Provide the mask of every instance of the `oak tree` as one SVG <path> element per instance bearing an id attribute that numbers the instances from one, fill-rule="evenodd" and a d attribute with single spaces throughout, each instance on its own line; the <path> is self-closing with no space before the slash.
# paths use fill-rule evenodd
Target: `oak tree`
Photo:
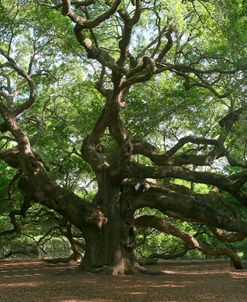
<path id="1" fill-rule="evenodd" d="M 136 228 L 151 227 L 181 239 L 189 246 L 210 255 L 225 255 L 231 258 L 236 268 L 242 268 L 241 260 L 232 249 L 212 247 L 173 224 L 175 220 L 194 222 L 205 225 L 211 233 L 223 242 L 233 242 L 243 240 L 247 235 L 246 209 L 247 204 L 246 111 L 245 91 L 246 73 L 246 6 L 243 1 L 211 0 L 182 1 L 154 0 L 75 1 L 71 0 L 30 1 L 26 0 L 0 1 L 1 18 L 0 65 L 0 156 L 2 173 L 13 175 L 6 189 L 19 191 L 21 202 L 19 208 L 11 212 L 12 230 L 2 230 L 1 235 L 19 231 L 16 217 L 28 215 L 28 211 L 33 204 L 37 203 L 54 210 L 69 223 L 77 227 L 85 240 L 85 252 L 81 268 L 87 270 L 106 270 L 114 274 L 121 274 L 146 271 L 138 262 L 135 255 L 136 241 Z M 81 186 L 92 178 L 95 184 L 95 193 L 82 191 Z M 159 210 L 159 215 L 148 215 L 142 210 L 146 207 Z"/>

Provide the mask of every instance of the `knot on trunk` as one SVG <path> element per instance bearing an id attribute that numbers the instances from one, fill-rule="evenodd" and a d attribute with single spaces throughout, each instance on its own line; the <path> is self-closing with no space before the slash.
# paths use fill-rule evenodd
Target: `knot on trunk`
<path id="1" fill-rule="evenodd" d="M 108 218 L 106 217 L 105 216 L 101 209 L 97 207 L 92 212 L 86 219 L 86 223 L 95 225 L 99 228 L 100 228 L 108 222 Z"/>

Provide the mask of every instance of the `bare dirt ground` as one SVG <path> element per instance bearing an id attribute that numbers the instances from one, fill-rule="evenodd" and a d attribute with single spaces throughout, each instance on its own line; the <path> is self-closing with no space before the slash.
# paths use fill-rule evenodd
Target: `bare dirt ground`
<path id="1" fill-rule="evenodd" d="M 97 274 L 85 273 L 79 273 L 75 270 L 76 264 L 64 264 L 54 265 L 39 261 L 23 261 L 4 260 L 6 261 L 0 261 L 0 302 L 161 302 L 165 301 L 176 302 L 191 302 L 195 301 L 222 302 L 243 302 L 247 301 L 247 270 L 238 271 L 231 267 L 228 261 L 206 261 L 201 262 L 169 261 L 157 267 L 166 273 L 162 276 L 109 276 Z"/>

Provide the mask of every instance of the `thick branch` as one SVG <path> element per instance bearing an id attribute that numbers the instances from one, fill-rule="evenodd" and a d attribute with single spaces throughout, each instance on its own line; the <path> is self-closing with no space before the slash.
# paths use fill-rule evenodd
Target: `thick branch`
<path id="1" fill-rule="evenodd" d="M 188 136 L 182 138 L 169 150 L 163 154 L 158 154 L 157 149 L 149 143 L 143 140 L 133 140 L 133 154 L 141 154 L 151 159 L 155 164 L 160 165 L 166 165 L 173 163 L 174 165 L 185 164 L 193 164 L 197 166 L 204 165 L 211 164 L 217 153 L 211 152 L 206 155 L 199 155 L 183 154 L 173 158 L 173 157 L 182 147 L 188 143 L 199 145 L 206 145 L 204 146 L 210 145 L 215 147 L 219 147 L 219 141 L 212 139 L 207 139 L 199 137 Z"/>
<path id="2" fill-rule="evenodd" d="M 4 105 L 0 105 L 0 111 L 3 116 L 8 127 L 18 142 L 18 146 L 12 149 L 0 154 L 0 158 L 12 166 L 21 169 L 25 176 L 20 179 L 19 185 L 26 195 L 36 202 L 37 202 L 55 210 L 64 216 L 74 224 L 82 229 L 85 224 L 97 225 L 100 226 L 106 222 L 104 215 L 99 209 L 93 207 L 90 203 L 85 200 L 83 200 L 74 194 L 61 187 L 44 172 L 42 166 L 39 161 L 39 158 L 32 152 L 29 140 L 21 128 L 16 121 L 15 117 Z"/>
<path id="3" fill-rule="evenodd" d="M 236 254 L 233 250 L 225 248 L 215 248 L 211 246 L 200 241 L 193 236 L 186 232 L 181 230 L 174 225 L 165 220 L 155 216 L 144 215 L 139 217 L 135 219 L 135 225 L 138 227 L 144 226 L 147 227 L 151 227 L 163 232 L 170 234 L 181 239 L 189 246 L 193 248 L 197 249 L 205 254 L 209 255 L 218 256 L 224 255 L 230 257 L 235 265 L 235 267 L 239 269 L 243 268 L 242 262 L 240 258 Z"/>
<path id="4" fill-rule="evenodd" d="M 202 166 L 211 165 L 215 159 L 225 156 L 231 166 L 236 166 L 246 168 L 246 164 L 239 162 L 232 157 L 227 149 L 225 148 L 224 143 L 230 130 L 235 122 L 239 119 L 239 115 L 247 108 L 243 107 L 230 113 L 220 120 L 219 124 L 225 131 L 220 135 L 218 139 L 209 139 L 202 137 L 186 136 L 178 140 L 178 142 L 171 148 L 163 154 L 159 154 L 157 149 L 149 143 L 143 140 L 132 140 L 133 148 L 133 154 L 141 154 L 149 158 L 154 163 L 158 165 L 178 165 L 191 164 L 197 166 Z M 187 144 L 202 145 L 205 147 L 210 146 L 214 147 L 209 152 L 203 155 L 200 155 L 188 153 L 183 153 L 176 156 L 174 155 L 183 148 Z"/>
<path id="5" fill-rule="evenodd" d="M 137 175 L 142 178 L 169 179 L 176 178 L 185 180 L 190 181 L 196 183 L 202 183 L 215 186 L 231 194 L 240 201 L 243 205 L 247 206 L 247 195 L 245 192 L 239 191 L 239 186 L 234 183 L 231 178 L 226 176 L 210 172 L 206 172 L 192 171 L 188 169 L 178 166 L 144 166 L 132 161 L 126 167 L 123 175 L 127 178 L 135 178 Z"/>
<path id="6" fill-rule="evenodd" d="M 130 40 L 131 40 L 132 30 L 135 24 L 139 21 L 141 14 L 141 5 L 139 0 L 137 0 L 135 4 L 136 6 L 134 16 L 131 18 L 126 10 L 119 10 L 119 13 L 124 23 L 123 34 L 122 32 L 122 37 L 119 43 L 120 52 L 120 56 L 117 62 L 118 66 L 123 66 L 128 56 L 129 52 L 129 48 Z"/>
<path id="7" fill-rule="evenodd" d="M 13 225 L 13 228 L 9 230 L 7 230 L 0 232 L 0 236 L 10 235 L 11 234 L 19 233 L 21 232 L 21 228 L 17 221 L 16 216 L 25 216 L 27 211 L 30 206 L 31 198 L 30 200 L 29 196 L 25 196 L 23 199 L 23 202 L 21 208 L 18 210 L 14 210 L 9 213 L 10 220 L 12 225 Z"/>
<path id="8" fill-rule="evenodd" d="M 246 239 L 246 235 L 244 234 L 232 232 L 228 232 L 224 230 L 216 228 L 210 228 L 213 233 L 220 241 L 227 242 L 237 242 L 242 241 L 245 237 Z"/>
<path id="9" fill-rule="evenodd" d="M 31 178 L 26 177 L 22 177 L 19 182 L 19 186 L 23 193 L 30 196 L 34 201 L 39 203 L 51 209 L 53 209 L 64 217 L 76 226 L 83 231 L 84 227 L 89 225 L 93 227 L 100 227 L 107 222 L 107 220 L 99 208 L 96 208 L 90 203 L 86 200 L 79 197 L 73 193 L 64 188 L 60 186 L 48 176 L 45 172 L 41 171 Z"/>
<path id="10" fill-rule="evenodd" d="M 63 0 L 62 11 L 63 15 L 67 15 L 72 21 L 80 25 L 85 29 L 86 28 L 88 29 L 97 27 L 98 25 L 111 17 L 117 10 L 121 2 L 121 0 L 115 0 L 115 1 L 110 7 L 107 11 L 97 17 L 96 19 L 92 20 L 88 20 L 78 16 L 72 11 L 71 6 L 72 2 L 69 0 Z"/>
<path id="11" fill-rule="evenodd" d="M 126 187 L 126 196 L 124 196 L 132 206 L 134 210 L 144 207 L 156 208 L 164 212 L 172 212 L 177 213 L 186 220 L 192 220 L 209 226 L 226 230 L 232 232 L 236 232 L 247 235 L 247 223 L 217 210 L 217 209 L 214 205 L 218 197 L 213 194 L 197 194 L 182 186 L 174 185 L 167 185 L 162 187 L 152 186 L 149 188 L 141 186 L 137 191 L 129 191 Z"/>
<path id="12" fill-rule="evenodd" d="M 99 16 L 94 20 L 88 20 L 84 18 L 79 16 L 74 12 L 73 12 L 71 8 L 71 4 L 70 0 L 63 0 L 62 13 L 70 18 L 75 24 L 74 31 L 76 37 L 78 41 L 85 49 L 87 53 L 89 58 L 95 59 L 104 66 L 106 66 L 112 70 L 119 71 L 116 61 L 113 57 L 111 57 L 109 53 L 98 47 L 94 47 L 92 41 L 83 34 L 83 29 L 91 29 L 97 26 L 104 21 L 112 16 L 116 11 L 121 1 L 120 0 L 116 0 L 109 10 Z"/>
<path id="13" fill-rule="evenodd" d="M 20 127 L 17 122 L 14 114 L 5 106 L 1 104 L 0 105 L 0 112 L 4 119 L 8 129 L 13 135 L 15 138 L 18 144 L 18 147 L 20 151 L 23 155 L 27 155 L 31 156 L 32 154 L 30 143 L 27 137 L 24 133 Z"/>
<path id="14" fill-rule="evenodd" d="M 165 37 L 167 38 L 167 42 L 165 46 L 160 52 L 156 60 L 157 62 L 161 62 L 170 49 L 171 49 L 173 45 L 172 34 L 173 30 L 172 28 L 168 28 L 170 29 L 166 32 Z"/>
<path id="15" fill-rule="evenodd" d="M 35 100 L 35 87 L 34 83 L 32 79 L 24 70 L 20 68 L 12 58 L 1 49 L 0 50 L 0 54 L 4 56 L 8 61 L 8 66 L 15 70 L 17 73 L 18 74 L 28 82 L 29 90 L 29 96 L 28 100 L 24 102 L 16 108 L 15 109 L 15 115 L 18 115 L 32 106 Z"/>

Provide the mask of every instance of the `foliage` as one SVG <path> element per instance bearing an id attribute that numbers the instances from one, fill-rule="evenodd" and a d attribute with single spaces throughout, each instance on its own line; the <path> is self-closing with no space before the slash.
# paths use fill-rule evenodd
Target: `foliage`
<path id="1" fill-rule="evenodd" d="M 246 18 L 247 6 L 242 0 L 201 1 L 162 0 L 148 1 L 12 1 L 0 0 L 0 171 L 0 242 L 4 248 L 2 255 L 21 246 L 33 246 L 44 254 L 55 255 L 54 246 L 58 245 L 68 257 L 70 250 L 83 252 L 92 231 L 99 246 L 110 250 L 109 238 L 113 238 L 129 252 L 123 230 L 125 225 L 131 230 L 139 216 L 147 217 L 145 228 L 139 228 L 137 254 L 144 258 L 154 253 L 173 254 L 188 247 L 187 255 L 202 257 L 190 249 L 234 257 L 231 249 L 244 250 L 246 243 L 224 242 L 214 229 L 223 229 L 243 240 L 247 234 L 246 217 L 246 169 L 247 165 L 246 114 L 246 60 L 247 52 Z M 102 221 L 91 222 L 105 214 L 103 229 L 95 231 L 95 225 L 102 225 Z M 163 220 L 163 229 L 157 222 L 156 229 L 150 221 L 153 217 Z M 165 222 L 174 227 L 173 232 L 164 231 Z"/>

